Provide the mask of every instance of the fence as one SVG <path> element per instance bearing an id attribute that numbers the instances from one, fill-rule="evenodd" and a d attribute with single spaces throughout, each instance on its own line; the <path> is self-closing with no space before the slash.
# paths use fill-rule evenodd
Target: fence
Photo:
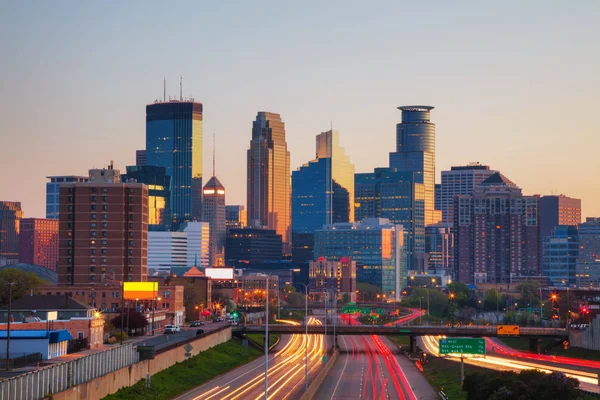
<path id="1" fill-rule="evenodd" d="M 0 381 L 0 400 L 36 400 L 43 399 L 46 394 L 51 393 L 55 394 L 119 369 L 126 367 L 139 361 L 139 355 L 133 348 L 133 344 L 129 343 L 121 346 L 95 353 L 66 362 L 46 367 L 15 377 Z"/>
<path id="2" fill-rule="evenodd" d="M 9 368 L 12 369 L 17 368 L 21 368 L 29 365 L 33 365 L 39 363 L 42 359 L 42 353 L 37 353 L 23 354 L 19 357 L 17 354 L 11 353 L 11 358 L 9 362 Z M 6 354 L 0 354 L 0 369 L 6 369 Z"/>

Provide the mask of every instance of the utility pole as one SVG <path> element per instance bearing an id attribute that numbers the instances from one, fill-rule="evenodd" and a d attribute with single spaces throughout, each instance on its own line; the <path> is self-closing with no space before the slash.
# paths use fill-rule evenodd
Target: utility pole
<path id="1" fill-rule="evenodd" d="M 8 283 L 7 284 L 9 289 L 9 293 L 8 300 L 9 298 L 8 309 L 8 318 L 7 331 L 6 354 L 6 368 L 7 372 L 10 368 L 9 366 L 10 356 L 10 331 L 11 327 L 12 299 L 12 288 L 15 283 L 14 282 L 10 282 Z"/>

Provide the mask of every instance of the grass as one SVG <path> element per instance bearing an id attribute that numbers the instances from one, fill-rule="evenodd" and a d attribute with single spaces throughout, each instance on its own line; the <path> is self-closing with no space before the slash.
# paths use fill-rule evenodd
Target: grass
<path id="1" fill-rule="evenodd" d="M 543 354 L 575 358 L 596 361 L 600 361 L 600 351 L 589 350 L 587 349 L 575 347 L 569 347 L 566 351 L 563 346 L 559 344 L 558 346 L 554 346 L 543 352 Z M 525 338 L 499 338 L 504 344 L 517 350 L 525 351 L 529 351 L 529 339 Z M 541 348 L 543 349 L 554 342 L 553 339 L 546 338 L 542 340 Z"/>
<path id="2" fill-rule="evenodd" d="M 145 380 L 141 380 L 131 387 L 124 388 L 113 394 L 105 397 L 104 400 L 165 400 L 170 399 L 204 383 L 215 377 L 255 359 L 263 353 L 251 347 L 244 347 L 236 340 L 231 340 L 205 351 L 189 359 L 174 365 L 152 376 L 150 389 L 145 389 Z"/>
<path id="3" fill-rule="evenodd" d="M 289 311 L 287 310 L 283 311 L 282 309 L 281 315 L 281 319 L 299 321 L 304 321 L 305 312 L 303 311 Z M 292 313 L 292 315 L 291 316 L 288 314 Z"/>
<path id="4" fill-rule="evenodd" d="M 462 391 L 462 386 L 460 380 L 460 363 L 433 356 L 428 358 L 428 362 L 424 367 L 423 375 L 434 389 L 438 392 L 442 389 L 449 399 L 456 400 L 467 400 L 467 393 Z M 489 373 L 489 370 L 466 364 L 464 365 L 465 375 L 478 372 L 481 373 Z"/>
<path id="5" fill-rule="evenodd" d="M 253 342 L 259 345 L 260 346 L 264 346 L 264 334 L 253 333 L 251 334 L 246 334 L 246 337 Z M 273 346 L 277 341 L 280 335 L 278 334 L 270 334 L 269 337 L 269 347 Z"/>
<path id="6" fill-rule="evenodd" d="M 409 336 L 397 336 L 391 335 L 387 337 L 395 343 L 395 344 L 403 347 L 408 349 L 408 348 L 410 344 L 410 340 Z"/>

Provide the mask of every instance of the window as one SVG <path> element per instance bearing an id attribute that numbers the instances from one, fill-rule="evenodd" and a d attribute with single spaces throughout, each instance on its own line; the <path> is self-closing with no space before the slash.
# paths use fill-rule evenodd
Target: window
<path id="1" fill-rule="evenodd" d="M 106 240 L 102 240 L 101 243 L 104 247 L 105 246 L 107 245 L 107 241 Z"/>
<path id="2" fill-rule="evenodd" d="M 103 193 L 107 193 L 108 191 L 108 189 L 107 188 L 103 188 L 102 192 L 103 190 Z"/>
<path id="3" fill-rule="evenodd" d="M 131 230 L 129 233 L 129 237 L 133 237 L 133 233 Z"/>
<path id="4" fill-rule="evenodd" d="M 91 205 L 91 210 L 96 210 L 96 205 L 94 204 Z"/>
<path id="5" fill-rule="evenodd" d="M 132 255 L 133 254 L 133 250 L 131 249 L 129 249 L 129 254 Z"/>
<path id="6" fill-rule="evenodd" d="M 108 215 L 106 214 L 104 214 L 102 215 L 103 219 L 107 219 L 108 217 Z"/>
<path id="7" fill-rule="evenodd" d="M 129 260 L 128 260 L 130 264 L 133 263 L 133 258 L 129 258 Z"/>
<path id="8" fill-rule="evenodd" d="M 68 263 L 71 264 L 72 262 L 72 258 L 68 258 Z"/>
<path id="9" fill-rule="evenodd" d="M 107 231 L 102 231 L 102 237 L 107 237 Z"/>
<path id="10" fill-rule="evenodd" d="M 94 222 L 91 223 L 91 228 L 96 228 L 96 223 Z"/>
<path id="11" fill-rule="evenodd" d="M 72 229 L 73 226 L 71 222 L 68 223 L 68 228 L 71 229 Z"/>
<path id="12" fill-rule="evenodd" d="M 134 210 L 134 206 L 132 205 L 129 206 L 129 211 L 133 211 Z"/>
<path id="13" fill-rule="evenodd" d="M 92 231 L 91 234 L 92 237 L 96 237 L 96 231 Z"/>
<path id="14" fill-rule="evenodd" d="M 96 193 L 97 192 L 97 188 L 93 187 L 92 189 L 92 193 Z"/>
<path id="15" fill-rule="evenodd" d="M 68 255 L 72 255 L 73 253 L 73 251 L 70 247 L 68 250 Z"/>
<path id="16" fill-rule="evenodd" d="M 94 240 L 90 240 L 90 244 L 93 245 L 97 244 L 96 243 L 96 241 Z"/>
<path id="17" fill-rule="evenodd" d="M 106 264 L 107 260 L 106 258 L 102 258 L 102 263 L 105 264 Z"/>
<path id="18" fill-rule="evenodd" d="M 129 198 L 129 202 L 134 202 L 134 198 L 130 196 Z"/>
<path id="19" fill-rule="evenodd" d="M 108 196 L 104 195 L 102 199 L 104 203 L 105 202 L 108 201 Z"/>
<path id="20" fill-rule="evenodd" d="M 129 223 L 129 228 L 132 229 L 134 228 L 134 224 L 133 223 Z"/>
<path id="21" fill-rule="evenodd" d="M 102 224 L 102 228 L 107 228 L 107 222 L 103 222 Z"/>
<path id="22" fill-rule="evenodd" d="M 72 240 L 68 240 L 68 246 L 72 246 L 73 245 L 73 241 Z"/>
<path id="23" fill-rule="evenodd" d="M 73 197 L 71 196 L 68 197 L 68 201 L 70 204 L 73 200 Z"/>
<path id="24" fill-rule="evenodd" d="M 100 297 L 105 298 L 106 298 L 106 292 L 102 292 L 102 296 Z"/>
<path id="25" fill-rule="evenodd" d="M 95 275 L 90 275 L 90 281 L 95 281 Z"/>
<path id="26" fill-rule="evenodd" d="M 95 255 L 96 253 L 96 249 L 92 249 L 91 252 L 92 255 Z"/>
<path id="27" fill-rule="evenodd" d="M 102 249 L 101 252 L 103 254 L 107 254 L 107 249 Z"/>
<path id="28" fill-rule="evenodd" d="M 104 205 L 102 206 L 104 211 L 106 211 L 108 208 L 108 206 L 106 205 Z"/>
<path id="29" fill-rule="evenodd" d="M 134 219 L 134 215 L 133 214 L 129 214 L 129 220 L 133 220 Z"/>
<path id="30" fill-rule="evenodd" d="M 95 213 L 91 215 L 91 218 L 95 220 L 97 216 L 96 215 Z"/>
<path id="31" fill-rule="evenodd" d="M 96 258 L 92 257 L 91 259 L 90 257 L 90 262 L 93 263 L 97 262 L 96 261 Z"/>
<path id="32" fill-rule="evenodd" d="M 69 205 L 68 208 L 69 211 L 72 211 L 73 210 L 73 206 L 71 205 Z"/>
<path id="33" fill-rule="evenodd" d="M 68 189 L 68 193 L 73 193 L 73 188 L 69 187 Z"/>
<path id="34" fill-rule="evenodd" d="M 90 271 L 91 273 L 95 273 L 95 266 L 90 266 Z"/>
<path id="35" fill-rule="evenodd" d="M 94 203 L 96 200 L 96 196 L 92 196 L 91 199 Z"/>
<path id="36" fill-rule="evenodd" d="M 134 244 L 133 240 L 129 240 L 129 246 L 134 246 Z"/>
<path id="37" fill-rule="evenodd" d="M 69 213 L 68 215 L 68 219 L 71 220 L 73 219 L 73 214 Z"/>

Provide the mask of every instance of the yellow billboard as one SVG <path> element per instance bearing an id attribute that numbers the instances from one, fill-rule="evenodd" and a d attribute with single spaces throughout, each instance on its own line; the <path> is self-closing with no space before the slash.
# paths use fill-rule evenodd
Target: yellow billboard
<path id="1" fill-rule="evenodd" d="M 124 282 L 123 287 L 123 296 L 125 300 L 152 300 L 156 298 L 158 293 L 158 282 Z"/>
<path id="2" fill-rule="evenodd" d="M 497 328 L 497 335 L 500 336 L 519 336 L 520 334 L 520 327 L 517 325 L 498 325 Z"/>

